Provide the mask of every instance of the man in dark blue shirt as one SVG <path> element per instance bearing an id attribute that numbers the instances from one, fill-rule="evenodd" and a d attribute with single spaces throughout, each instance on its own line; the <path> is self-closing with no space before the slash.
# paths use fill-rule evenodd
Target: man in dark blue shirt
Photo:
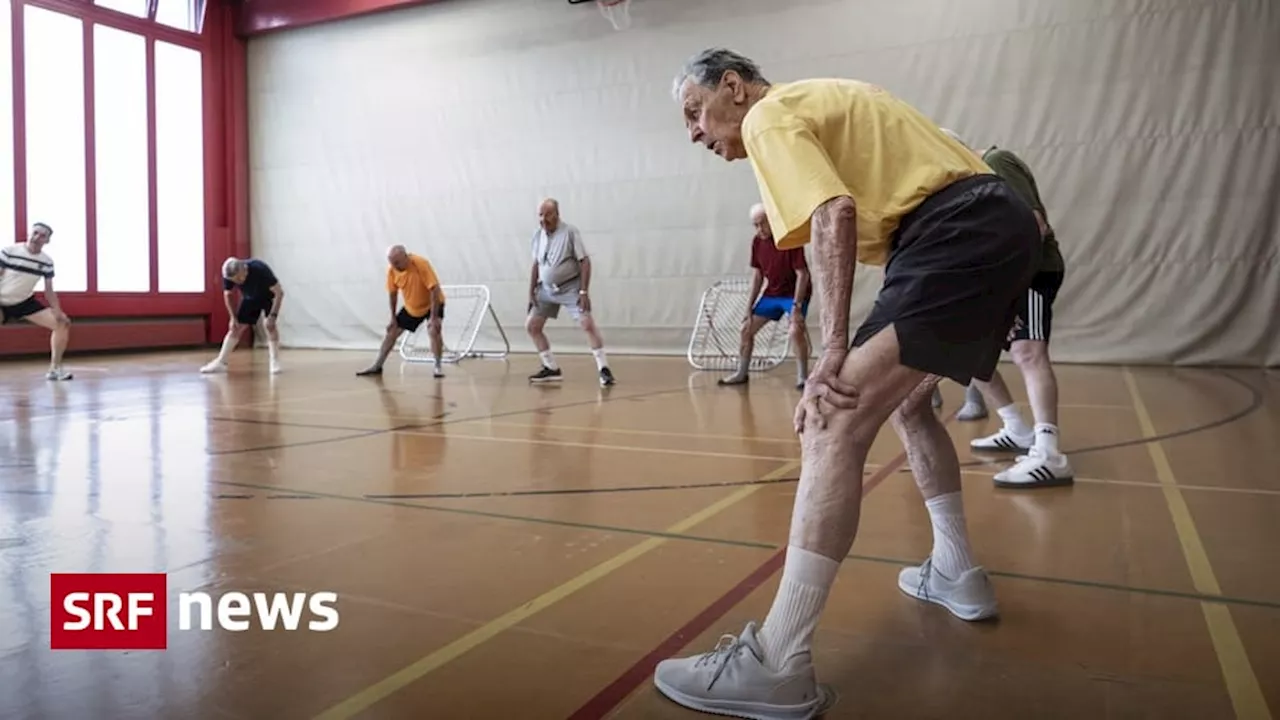
<path id="1" fill-rule="evenodd" d="M 268 339 L 270 372 L 274 374 L 281 370 L 278 358 L 279 338 L 276 324 L 284 296 L 284 291 L 272 269 L 263 261 L 255 259 L 240 259 L 232 257 L 225 261 L 222 268 L 224 299 L 231 320 L 218 357 L 201 369 L 202 374 L 224 372 L 231 352 L 235 349 L 244 330 L 255 325 L 265 316 L 263 326 Z M 232 308 L 232 296 L 237 287 L 241 296 L 238 307 Z"/>

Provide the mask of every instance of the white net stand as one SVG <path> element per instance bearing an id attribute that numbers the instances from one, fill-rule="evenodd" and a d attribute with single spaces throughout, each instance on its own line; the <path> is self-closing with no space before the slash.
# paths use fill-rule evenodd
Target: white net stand
<path id="1" fill-rule="evenodd" d="M 688 361 L 696 370 L 729 371 L 737 370 L 742 323 L 749 311 L 751 282 L 750 277 L 729 277 L 716 282 L 703 293 L 688 350 Z M 756 334 L 749 371 L 762 372 L 775 368 L 787 358 L 790 350 L 790 334 L 786 322 L 769 322 Z"/>
<path id="2" fill-rule="evenodd" d="M 468 358 L 505 358 L 510 352 L 509 341 L 491 305 L 489 287 L 481 285 L 442 286 L 446 301 L 442 332 L 443 346 L 442 361 L 452 363 Z M 432 362 L 434 358 L 430 347 L 429 322 L 423 322 L 415 332 L 403 334 L 398 351 L 406 362 Z M 476 347 L 493 347 L 500 344 L 500 350 L 480 350 Z M 485 317 L 492 320 L 492 330 L 485 325 Z"/>
<path id="3" fill-rule="evenodd" d="M 601 13 L 612 25 L 615 30 L 625 30 L 631 26 L 630 6 L 630 0 L 595 0 Z"/>

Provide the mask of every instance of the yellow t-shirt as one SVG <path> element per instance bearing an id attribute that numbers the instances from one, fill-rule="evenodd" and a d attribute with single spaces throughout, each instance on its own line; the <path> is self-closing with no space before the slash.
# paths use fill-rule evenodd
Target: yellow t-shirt
<path id="1" fill-rule="evenodd" d="M 432 265 L 425 258 L 409 252 L 409 265 L 403 272 L 389 266 L 387 277 L 387 291 L 393 293 L 398 290 L 402 293 L 404 310 L 415 317 L 425 316 L 431 308 L 431 291 L 440 284 Z M 441 289 L 441 302 L 444 303 L 444 294 Z"/>
<path id="2" fill-rule="evenodd" d="M 993 172 L 975 153 L 947 136 L 921 112 L 882 89 L 864 82 L 839 79 L 818 79 L 775 85 L 748 111 L 742 126 L 743 139 L 778 248 L 797 248 L 810 242 L 810 217 L 824 202 L 839 196 L 852 196 L 857 212 L 857 261 L 869 265 L 885 265 L 891 248 L 891 237 L 903 217 L 936 191 L 958 180 L 978 174 Z"/>

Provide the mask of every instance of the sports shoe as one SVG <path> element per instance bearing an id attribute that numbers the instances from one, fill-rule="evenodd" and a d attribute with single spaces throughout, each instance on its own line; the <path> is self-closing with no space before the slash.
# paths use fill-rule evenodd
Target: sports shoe
<path id="1" fill-rule="evenodd" d="M 984 403 L 966 400 L 958 412 L 956 418 L 959 421 L 974 421 L 984 419 L 988 417 L 988 411 Z"/>
<path id="2" fill-rule="evenodd" d="M 562 379 L 562 372 L 560 368 L 553 369 L 549 368 L 544 365 L 537 373 L 529 376 L 528 380 L 535 383 L 542 382 L 558 381 Z"/>
<path id="3" fill-rule="evenodd" d="M 1065 455 L 1057 453 L 1051 455 L 1037 447 L 1032 447 L 1026 455 L 1019 456 L 1015 464 L 1009 468 L 996 474 L 993 479 L 996 486 L 1003 488 L 1032 488 L 1064 486 L 1073 484 L 1074 478 L 1072 469 Z"/>
<path id="4" fill-rule="evenodd" d="M 215 360 L 202 367 L 199 371 L 203 374 L 211 374 L 225 372 L 227 369 L 227 365 L 220 361 L 215 359 Z"/>
<path id="5" fill-rule="evenodd" d="M 615 378 L 609 367 L 600 368 L 599 375 L 599 380 L 602 387 L 612 386 L 615 382 Z"/>
<path id="6" fill-rule="evenodd" d="M 998 615 L 998 605 L 993 587 L 984 569 L 977 567 L 969 568 L 955 580 L 946 577 L 932 567 L 932 557 L 919 566 L 906 568 L 900 572 L 898 584 L 901 591 L 910 596 L 943 606 L 958 618 L 968 621 L 982 620 Z"/>
<path id="7" fill-rule="evenodd" d="M 269 361 L 269 372 L 272 374 L 277 374 L 281 373 L 282 369 L 281 365 L 278 358 L 272 357 Z"/>
<path id="8" fill-rule="evenodd" d="M 759 720 L 807 720 L 823 713 L 834 704 L 835 694 L 829 687 L 817 683 L 814 669 L 809 654 L 796 657 L 783 670 L 775 671 L 765 665 L 763 650 L 757 638 L 755 623 L 748 623 L 740 636 L 724 635 L 712 651 L 691 657 L 664 660 L 657 665 L 654 676 L 655 685 L 662 694 L 682 706 L 707 713 Z"/>
<path id="9" fill-rule="evenodd" d="M 1006 428 L 1002 427 L 999 431 L 986 437 L 974 439 L 970 443 L 970 448 L 976 450 L 1013 452 L 1029 450 L 1034 442 L 1034 433 L 1023 437 L 1015 435 Z"/>
<path id="10" fill-rule="evenodd" d="M 65 381 L 73 379 L 73 374 L 59 367 L 60 368 L 51 368 L 46 374 L 46 379 L 54 381 Z"/>

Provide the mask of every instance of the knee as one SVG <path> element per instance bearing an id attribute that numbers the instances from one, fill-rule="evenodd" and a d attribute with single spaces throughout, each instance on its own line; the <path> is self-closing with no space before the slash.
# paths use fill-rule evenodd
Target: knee
<path id="1" fill-rule="evenodd" d="M 540 334 L 544 325 L 545 321 L 543 318 L 532 312 L 531 312 L 526 319 L 525 326 L 527 332 L 533 335 Z"/>
<path id="2" fill-rule="evenodd" d="M 789 333 L 792 343 L 798 345 L 803 344 L 806 340 L 804 324 L 800 323 L 796 323 L 792 322 Z"/>
<path id="3" fill-rule="evenodd" d="M 1014 343 L 1010 351 L 1015 364 L 1024 372 L 1049 369 L 1050 364 L 1046 342 L 1025 340 Z"/>

